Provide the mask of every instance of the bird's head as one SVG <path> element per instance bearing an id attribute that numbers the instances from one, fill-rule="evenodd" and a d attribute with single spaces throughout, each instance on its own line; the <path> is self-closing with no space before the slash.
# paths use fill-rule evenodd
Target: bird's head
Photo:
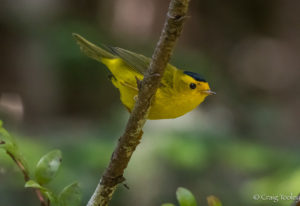
<path id="1" fill-rule="evenodd" d="M 193 72 L 188 71 L 184 71 L 180 78 L 181 80 L 180 89 L 185 95 L 190 96 L 202 98 L 208 97 L 206 96 L 217 94 L 211 90 L 209 85 L 207 81 L 202 77 L 198 74 Z"/>

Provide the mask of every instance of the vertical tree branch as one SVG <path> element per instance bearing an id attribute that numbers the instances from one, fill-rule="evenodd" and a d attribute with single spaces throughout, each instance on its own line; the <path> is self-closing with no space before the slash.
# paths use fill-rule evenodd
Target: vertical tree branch
<path id="1" fill-rule="evenodd" d="M 125 180 L 123 174 L 135 149 L 140 142 L 143 133 L 142 129 L 146 121 L 149 109 L 151 105 L 151 101 L 158 88 L 166 67 L 169 61 L 175 45 L 179 36 L 180 36 L 186 16 L 188 8 L 189 0 L 171 0 L 163 29 L 161 35 L 154 52 L 150 66 L 141 83 L 141 87 L 138 95 L 138 99 L 127 123 L 124 134 L 119 138 L 119 142 L 112 155 L 109 165 L 103 175 L 95 191 L 87 205 L 88 206 L 107 206 L 118 184 Z"/>

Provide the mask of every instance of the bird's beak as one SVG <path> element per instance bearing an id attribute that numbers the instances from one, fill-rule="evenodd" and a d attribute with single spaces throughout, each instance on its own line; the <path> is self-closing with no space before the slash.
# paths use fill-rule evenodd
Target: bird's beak
<path id="1" fill-rule="evenodd" d="M 206 95 L 216 95 L 216 92 L 209 90 L 205 90 L 201 92 L 208 94 Z"/>

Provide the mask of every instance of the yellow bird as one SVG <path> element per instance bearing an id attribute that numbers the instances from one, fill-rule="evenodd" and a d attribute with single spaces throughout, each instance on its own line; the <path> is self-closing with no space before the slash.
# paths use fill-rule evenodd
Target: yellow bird
<path id="1" fill-rule="evenodd" d="M 197 107 L 209 95 L 216 94 L 210 88 L 206 80 L 198 74 L 193 72 L 180 70 L 170 64 L 168 64 L 161 81 L 161 84 L 156 93 L 149 112 L 148 119 L 165 119 L 176 118 L 183 115 Z M 147 69 L 150 63 L 151 59 L 142 55 L 120 48 L 103 46 L 100 48 L 77 34 L 73 34 L 74 37 L 84 53 L 88 56 L 106 65 L 112 74 L 111 77 L 112 84 L 120 91 L 120 99 L 130 113 L 134 106 L 138 92 L 138 80 L 142 80 Z"/>

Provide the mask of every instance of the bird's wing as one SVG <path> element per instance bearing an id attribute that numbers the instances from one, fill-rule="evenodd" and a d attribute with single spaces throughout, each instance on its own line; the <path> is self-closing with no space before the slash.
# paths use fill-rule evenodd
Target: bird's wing
<path id="1" fill-rule="evenodd" d="M 79 45 L 81 50 L 85 54 L 89 57 L 96 60 L 101 62 L 102 60 L 102 58 L 106 58 L 110 59 L 117 58 L 117 57 L 110 53 L 107 47 L 103 46 L 101 46 L 105 48 L 101 48 L 94 44 L 90 42 L 78 34 L 72 33 L 73 36 Z"/>
<path id="2" fill-rule="evenodd" d="M 101 48 L 90 42 L 81 36 L 77 34 L 73 34 L 73 36 L 76 40 L 77 42 L 80 46 L 82 51 L 88 56 L 96 60 L 101 62 L 103 57 L 104 58 L 112 59 L 120 57 L 129 67 L 131 69 L 136 72 L 141 74 L 144 75 L 150 64 L 151 60 L 151 58 L 146 57 L 143 55 L 132 52 L 121 48 L 115 47 L 109 47 L 101 44 Z M 173 73 L 173 69 L 169 69 L 167 68 L 172 68 L 168 65 L 164 76 L 170 77 L 168 78 L 163 78 L 161 82 L 160 87 L 173 87 L 173 82 L 171 77 Z"/>
<path id="3" fill-rule="evenodd" d="M 137 72 L 144 75 L 150 64 L 151 60 L 151 58 L 146 57 L 146 56 L 129 51 L 121 48 L 115 47 L 110 47 L 111 53 L 119 57 L 124 60 L 129 67 L 136 72 Z M 160 83 L 160 87 L 173 87 L 173 79 L 171 78 L 163 78 Z M 169 77 L 173 76 L 174 69 L 168 64 L 167 68 L 165 72 L 165 76 L 169 76 Z"/>
<path id="4" fill-rule="evenodd" d="M 113 54 L 119 57 L 124 60 L 129 67 L 135 71 L 144 75 L 149 66 L 151 59 L 140 54 L 135 53 L 121 48 L 115 47 L 110 47 L 111 50 Z"/>

